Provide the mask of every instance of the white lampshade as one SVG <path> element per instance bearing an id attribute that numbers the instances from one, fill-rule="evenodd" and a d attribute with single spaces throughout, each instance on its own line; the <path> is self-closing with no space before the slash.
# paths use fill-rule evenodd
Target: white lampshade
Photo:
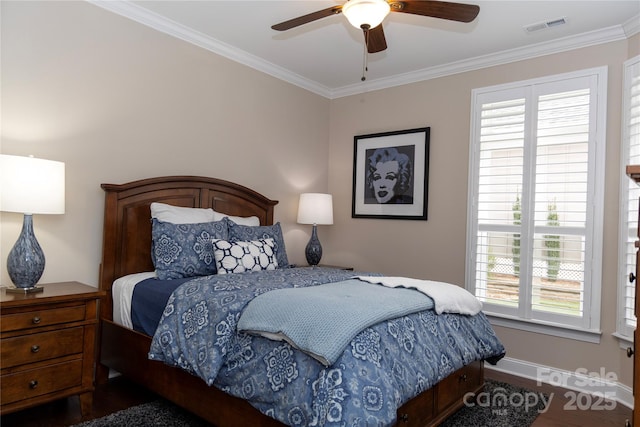
<path id="1" fill-rule="evenodd" d="M 390 12 L 390 5 L 384 0 L 350 0 L 342 6 L 342 12 L 353 26 L 360 29 L 364 26 L 371 29 L 376 27 L 381 24 L 384 19 Z"/>
<path id="2" fill-rule="evenodd" d="M 298 223 L 303 224 L 308 224 L 329 225 L 333 224 L 333 213 L 332 194 L 315 193 L 303 193 L 300 196 L 297 220 Z"/>
<path id="3" fill-rule="evenodd" d="M 10 155 L 0 155 L 0 210 L 7 212 L 16 212 L 28 214 L 63 214 L 65 210 L 65 164 L 61 162 L 34 158 Z"/>

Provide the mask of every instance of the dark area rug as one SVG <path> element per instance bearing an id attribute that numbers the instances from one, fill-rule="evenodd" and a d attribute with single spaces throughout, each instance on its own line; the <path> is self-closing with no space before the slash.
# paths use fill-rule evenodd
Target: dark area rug
<path id="1" fill-rule="evenodd" d="M 96 419 L 77 424 L 71 427 L 210 427 L 210 425 L 200 418 L 163 399 L 139 405 L 116 412 L 101 418 Z"/>
<path id="2" fill-rule="evenodd" d="M 544 410 L 544 403 L 548 397 L 541 394 L 505 383 L 487 380 L 484 391 L 478 395 L 476 399 L 468 399 L 465 406 L 444 422 L 441 426 L 450 427 L 529 427 L 540 412 Z M 164 400 L 159 400 L 149 403 L 143 404 L 119 411 L 101 418 L 77 424 L 71 427 L 206 427 L 210 425 L 201 419 Z"/>
<path id="3" fill-rule="evenodd" d="M 486 379 L 484 390 L 473 399 L 466 400 L 465 406 L 459 410 L 439 426 L 442 427 L 527 427 L 531 425 L 538 415 L 544 411 L 549 400 L 548 395 L 521 388 L 505 383 Z"/>

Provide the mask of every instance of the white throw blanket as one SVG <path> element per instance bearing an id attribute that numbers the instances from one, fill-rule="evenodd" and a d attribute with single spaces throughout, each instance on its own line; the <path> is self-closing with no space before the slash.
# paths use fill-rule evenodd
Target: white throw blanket
<path id="1" fill-rule="evenodd" d="M 481 311 L 482 307 L 482 303 L 473 295 L 463 288 L 449 283 L 401 277 L 369 276 L 356 276 L 357 279 L 371 283 L 378 284 L 393 288 L 398 287 L 408 288 L 417 290 L 432 298 L 435 306 L 435 310 L 437 314 L 448 313 L 457 313 L 470 315 L 474 315 Z"/>

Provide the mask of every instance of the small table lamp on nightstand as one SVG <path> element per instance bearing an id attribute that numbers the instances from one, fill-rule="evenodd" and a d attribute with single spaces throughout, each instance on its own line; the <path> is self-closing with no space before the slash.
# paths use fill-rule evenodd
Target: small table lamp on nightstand
<path id="1" fill-rule="evenodd" d="M 322 248 L 317 236 L 317 225 L 333 225 L 333 214 L 332 195 L 319 193 L 304 193 L 300 195 L 297 222 L 301 224 L 313 224 L 312 233 L 310 240 L 305 249 L 306 258 L 309 265 L 314 266 L 318 264 L 322 256 Z"/>
<path id="2" fill-rule="evenodd" d="M 0 155 L 0 210 L 6 212 L 18 212 L 24 214 L 22 230 L 15 244 L 9 253 L 7 260 L 7 270 L 12 281 L 17 289 L 8 288 L 6 292 L 18 292 L 22 293 L 39 292 L 43 288 L 35 286 L 44 272 L 45 256 L 33 232 L 33 214 L 63 214 L 65 210 L 65 166 L 62 162 L 26 157 L 7 155 Z"/>

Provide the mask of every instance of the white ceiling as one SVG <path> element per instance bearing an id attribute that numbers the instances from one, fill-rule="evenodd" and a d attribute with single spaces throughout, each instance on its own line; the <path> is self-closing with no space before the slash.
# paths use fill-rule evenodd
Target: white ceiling
<path id="1" fill-rule="evenodd" d="M 383 23 L 388 49 L 382 52 L 368 55 L 367 79 L 363 83 L 364 41 L 362 31 L 351 26 L 342 14 L 332 16 L 283 32 L 271 30 L 271 25 L 302 15 L 344 3 L 340 1 L 299 0 L 295 1 L 244 0 L 226 1 L 213 0 L 187 1 L 148 0 L 140 1 L 88 0 L 94 4 L 242 63 L 327 97 L 333 98 L 479 68 L 531 57 L 627 38 L 640 32 L 640 1 L 607 0 L 603 1 L 577 0 L 562 1 L 520 0 L 462 1 L 480 6 L 480 13 L 472 23 L 462 23 L 402 13 L 391 13 Z M 564 17 L 566 24 L 528 33 L 524 27 Z"/>

